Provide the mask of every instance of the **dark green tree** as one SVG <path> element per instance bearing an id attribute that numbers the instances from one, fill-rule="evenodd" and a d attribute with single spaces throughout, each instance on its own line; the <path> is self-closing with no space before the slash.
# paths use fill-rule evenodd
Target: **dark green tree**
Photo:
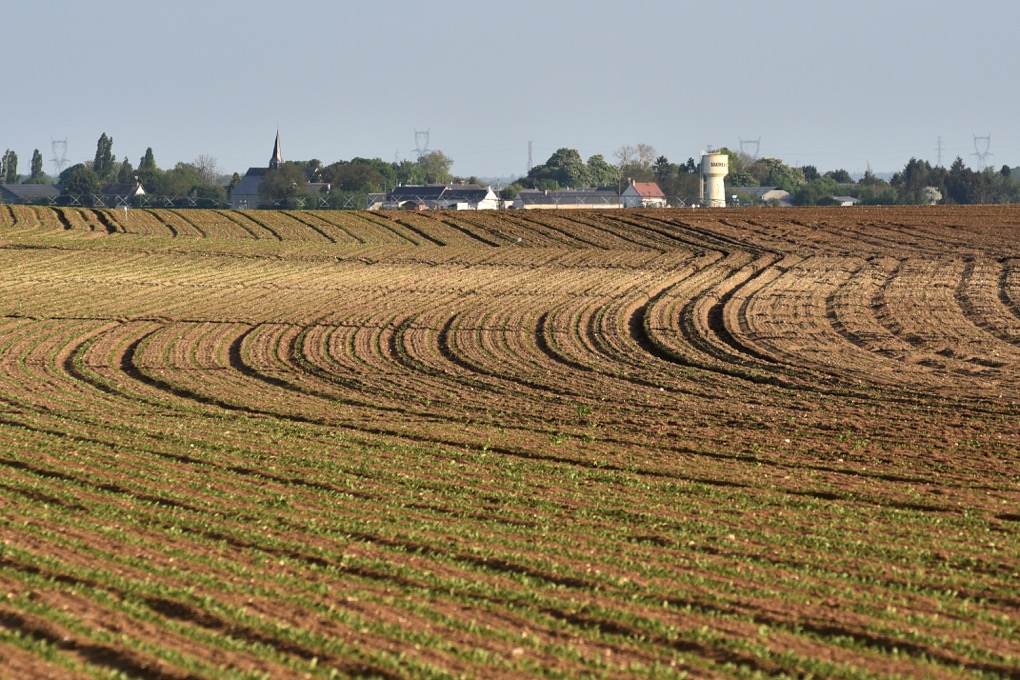
<path id="1" fill-rule="evenodd" d="M 286 200 L 296 198 L 307 192 L 308 186 L 308 181 L 303 165 L 285 161 L 278 169 L 271 169 L 266 172 L 259 189 L 260 197 L 264 203 L 273 204 Z"/>
<path id="2" fill-rule="evenodd" d="M 345 171 L 348 175 L 361 176 L 363 187 L 360 191 L 369 192 L 384 192 L 397 186 L 400 180 L 397 164 L 389 163 L 379 158 L 352 158 L 349 162 L 341 161 L 322 169 L 322 181 L 330 181 L 327 170 L 332 167 L 334 172 L 345 166 L 350 166 Z M 415 163 L 408 163 L 406 167 L 424 180 L 424 173 L 421 167 Z M 370 184 L 374 189 L 367 189 Z"/>
<path id="3" fill-rule="evenodd" d="M 997 203 L 1020 203 L 1020 174 L 1013 169 L 1004 164 L 1001 169 L 990 178 L 992 186 L 993 201 Z"/>
<path id="4" fill-rule="evenodd" d="M 561 187 L 567 187 L 571 188 L 592 186 L 592 182 L 587 166 L 577 150 L 569 148 L 560 148 L 552 154 L 545 164 L 535 166 L 528 172 L 526 184 L 536 188 L 546 188 L 553 189 Z"/>
<path id="5" fill-rule="evenodd" d="M 512 200 L 516 199 L 521 190 L 525 188 L 521 184 L 514 182 L 499 191 L 499 198 L 506 200 Z"/>
<path id="6" fill-rule="evenodd" d="M 159 189 L 163 173 L 157 166 L 152 149 L 149 147 L 141 159 L 139 165 L 136 170 L 135 174 L 144 187 L 147 192 L 155 194 L 164 195 Z"/>
<path id="7" fill-rule="evenodd" d="M 90 197 L 99 191 L 100 180 L 93 169 L 82 163 L 66 169 L 60 174 L 59 183 L 63 195 Z"/>
<path id="8" fill-rule="evenodd" d="M 383 192 L 396 185 L 396 173 L 392 166 L 378 159 L 370 159 L 356 158 L 349 161 L 340 161 L 324 168 L 321 173 L 321 180 L 330 183 L 333 190 L 356 193 L 366 193 Z"/>
<path id="9" fill-rule="evenodd" d="M 891 183 L 901 192 L 915 192 L 920 190 L 929 184 L 929 177 L 933 169 L 928 162 L 914 158 L 910 158 L 902 173 L 897 173 L 894 175 Z"/>
<path id="10" fill-rule="evenodd" d="M 893 205 L 900 203 L 900 198 L 894 187 L 888 182 L 876 176 L 869 167 L 863 176 L 855 186 L 853 195 L 866 205 Z"/>
<path id="11" fill-rule="evenodd" d="M 220 207 L 226 203 L 228 196 L 225 188 L 215 183 L 204 183 L 193 187 L 192 191 L 189 193 L 189 197 L 199 199 L 198 207 Z"/>
<path id="12" fill-rule="evenodd" d="M 101 181 L 110 180 L 114 178 L 117 170 L 115 163 L 115 158 L 112 153 L 112 149 L 113 139 L 104 132 L 97 142 L 97 148 L 93 163 L 93 170 Z"/>
<path id="13" fill-rule="evenodd" d="M 307 182 L 311 182 L 328 181 L 322 179 L 322 173 L 324 169 L 321 161 L 315 158 L 308 160 L 293 160 L 287 162 L 296 167 L 300 168 L 305 175 Z"/>
<path id="14" fill-rule="evenodd" d="M 148 193 L 174 198 L 203 198 L 219 200 L 225 200 L 226 196 L 225 190 L 213 181 L 208 181 L 203 169 L 194 164 L 180 162 L 172 169 L 165 171 L 159 171 L 152 175 L 150 183 L 144 185 Z"/>
<path id="15" fill-rule="evenodd" d="M 946 195 L 946 181 L 948 174 L 943 167 L 932 167 L 927 161 L 911 158 L 901 172 L 895 173 L 891 179 L 890 184 L 897 192 L 900 198 L 900 202 L 912 204 L 928 204 L 932 202 L 932 197 L 936 195 Z"/>
<path id="16" fill-rule="evenodd" d="M 8 184 L 14 184 L 18 182 L 17 164 L 18 162 L 17 154 L 8 148 L 0 159 L 0 182 Z"/>
<path id="17" fill-rule="evenodd" d="M 824 176 L 832 179 L 839 184 L 852 184 L 853 180 L 848 171 L 844 169 L 836 169 L 838 170 L 826 172 Z"/>
<path id="18" fill-rule="evenodd" d="M 397 183 L 397 173 L 392 163 L 388 163 L 379 158 L 365 159 L 367 158 L 356 157 L 350 160 L 351 164 L 368 166 L 376 170 L 385 180 L 384 186 L 379 190 L 386 190 L 395 187 Z"/>
<path id="19" fill-rule="evenodd" d="M 798 187 L 807 182 L 801 169 L 788 166 L 779 159 L 773 158 L 764 158 L 754 161 L 747 171 L 758 181 L 760 186 L 773 186 L 794 193 Z"/>
<path id="20" fill-rule="evenodd" d="M 397 183 L 401 185 L 408 186 L 421 185 L 425 183 L 425 177 L 424 168 L 416 162 L 408 160 L 404 160 L 393 164 L 394 175 Z"/>
<path id="21" fill-rule="evenodd" d="M 125 157 L 119 168 L 117 175 L 117 183 L 122 184 L 129 184 L 135 182 L 135 172 L 133 167 L 129 160 Z"/>
<path id="22" fill-rule="evenodd" d="M 666 156 L 659 156 L 652 167 L 655 177 L 655 181 L 672 205 L 689 205 L 697 198 L 700 188 L 700 179 L 698 175 L 689 173 L 687 169 L 687 164 L 671 164 Z M 693 159 L 689 159 L 689 163 L 694 164 Z"/>
<path id="23" fill-rule="evenodd" d="M 947 191 L 946 196 L 952 203 L 965 204 L 970 202 L 971 196 L 972 173 L 966 166 L 959 155 L 954 161 L 949 168 L 946 187 Z"/>
<path id="24" fill-rule="evenodd" d="M 697 199 L 700 192 L 701 179 L 699 174 L 686 171 L 687 165 L 676 165 L 670 164 L 672 171 L 663 175 L 661 179 L 657 180 L 660 188 L 667 197 L 672 205 L 692 205 Z"/>
<path id="25" fill-rule="evenodd" d="M 608 163 L 600 153 L 592 156 L 588 159 L 586 168 L 588 178 L 592 186 L 598 187 L 611 186 L 617 186 L 620 178 L 618 168 Z"/>
<path id="26" fill-rule="evenodd" d="M 138 168 L 139 172 L 145 172 L 143 173 L 158 171 L 158 167 L 155 160 L 152 148 L 148 147 L 144 155 L 141 159 Z"/>
<path id="27" fill-rule="evenodd" d="M 833 179 L 819 176 L 801 185 L 792 195 L 792 202 L 796 205 L 804 206 L 813 205 L 831 205 L 835 203 L 833 196 L 837 194 L 839 189 L 839 184 Z"/>
<path id="28" fill-rule="evenodd" d="M 34 149 L 31 165 L 31 174 L 25 183 L 30 184 L 44 184 L 48 182 L 43 167 L 43 159 L 42 155 L 38 149 Z"/>
<path id="29" fill-rule="evenodd" d="M 154 173 L 150 184 L 144 185 L 149 193 L 173 199 L 174 204 L 183 207 L 217 207 L 227 200 L 226 190 L 217 184 L 207 180 L 204 169 L 192 163 L 179 162 L 171 169 Z"/>
<path id="30" fill-rule="evenodd" d="M 655 174 L 656 181 L 661 184 L 663 182 L 668 180 L 671 175 L 677 172 L 676 167 L 670 163 L 667 157 L 661 154 L 656 160 L 653 166 L 653 170 Z"/>

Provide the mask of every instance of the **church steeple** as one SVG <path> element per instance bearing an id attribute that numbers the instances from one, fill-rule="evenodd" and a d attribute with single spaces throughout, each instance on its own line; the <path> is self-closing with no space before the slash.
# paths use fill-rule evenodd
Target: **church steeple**
<path id="1" fill-rule="evenodd" d="M 279 131 L 278 129 L 277 133 L 272 157 L 269 162 L 269 168 L 275 170 L 279 169 L 279 167 L 283 162 Z"/>

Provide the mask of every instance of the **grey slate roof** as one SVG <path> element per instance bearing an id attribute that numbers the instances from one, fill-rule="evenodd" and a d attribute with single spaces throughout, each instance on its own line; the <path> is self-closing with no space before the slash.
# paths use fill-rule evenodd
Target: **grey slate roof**
<path id="1" fill-rule="evenodd" d="M 731 186 L 730 190 L 734 192 L 744 193 L 746 195 L 760 198 L 773 191 L 784 191 L 774 186 Z M 788 195 L 790 192 L 784 192 Z"/>
<path id="2" fill-rule="evenodd" d="M 133 196 L 140 193 L 144 194 L 141 183 L 114 184 L 105 185 L 102 189 L 102 194 L 109 196 Z"/>
<path id="3" fill-rule="evenodd" d="M 239 183 L 235 186 L 231 192 L 231 204 L 235 209 L 243 207 L 254 208 L 258 207 L 258 199 L 260 186 L 265 175 L 270 170 L 267 168 L 251 167 L 248 170 Z M 246 205 L 242 205 L 242 200 Z"/>
<path id="4" fill-rule="evenodd" d="M 47 184 L 4 184 L 0 186 L 0 202 L 7 203 L 26 203 L 40 201 L 44 201 L 57 198 L 60 194 L 59 190 L 56 186 Z"/>
<path id="5" fill-rule="evenodd" d="M 541 190 L 523 190 L 518 193 L 517 199 L 526 205 L 591 205 L 595 207 L 602 205 L 618 205 L 621 200 L 616 188 L 606 187 L 591 189 L 566 189 L 545 191 Z"/>
<path id="6" fill-rule="evenodd" d="M 265 175 L 268 172 L 269 168 L 251 167 L 232 191 L 235 193 L 242 194 L 258 194 L 261 183 Z"/>
<path id="7" fill-rule="evenodd" d="M 389 194 L 392 199 L 399 202 L 418 199 L 422 201 L 434 201 L 439 200 L 445 190 L 447 185 L 408 185 L 394 188 Z"/>

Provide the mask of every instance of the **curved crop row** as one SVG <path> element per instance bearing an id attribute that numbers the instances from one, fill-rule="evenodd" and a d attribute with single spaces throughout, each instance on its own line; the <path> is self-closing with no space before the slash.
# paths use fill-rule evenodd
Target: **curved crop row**
<path id="1" fill-rule="evenodd" d="M 1011 676 L 1017 674 L 1019 449 L 1020 213 L 1014 208 L 589 211 L 571 212 L 113 211 L 4 207 L 0 215 L 0 433 L 0 655 L 8 672 L 28 676 L 252 677 L 603 676 L 621 677 L 795 675 Z"/>

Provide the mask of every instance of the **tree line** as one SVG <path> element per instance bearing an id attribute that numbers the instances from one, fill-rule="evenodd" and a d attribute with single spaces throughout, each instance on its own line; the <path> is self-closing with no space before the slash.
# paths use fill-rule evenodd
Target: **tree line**
<path id="1" fill-rule="evenodd" d="M 822 172 L 812 165 L 793 167 L 776 158 L 758 158 L 723 148 L 729 159 L 728 192 L 732 191 L 742 203 L 753 203 L 756 199 L 751 192 L 741 192 L 741 188 L 774 187 L 789 192 L 791 202 L 796 205 L 832 205 L 838 202 L 836 197 L 850 196 L 863 204 L 1004 203 L 1020 203 L 1020 175 L 1004 164 L 1001 169 L 972 170 L 958 156 L 948 169 L 913 157 L 901 171 L 887 180 L 877 177 L 869 170 L 856 181 L 845 168 Z M 631 182 L 656 182 L 666 196 L 689 204 L 700 196 L 700 167 L 693 157 L 680 164 L 673 163 L 646 144 L 622 147 L 615 152 L 616 165 L 608 164 L 602 155 L 595 155 L 584 161 L 576 149 L 560 148 L 544 163 L 534 167 L 504 190 L 503 197 L 512 198 L 522 189 L 559 189 L 603 186 L 623 189 Z"/>
<path id="2" fill-rule="evenodd" d="M 692 157 L 682 164 L 671 163 L 667 157 L 659 155 L 651 145 L 639 144 L 635 146 L 623 146 L 614 153 L 616 164 L 611 164 L 600 154 L 593 155 L 585 161 L 576 149 L 562 148 L 555 151 L 546 162 L 531 168 L 525 176 L 519 178 L 501 191 L 501 197 L 512 200 L 523 189 L 552 190 L 578 188 L 614 188 L 621 193 L 631 182 L 656 182 L 667 196 L 694 199 L 699 195 L 700 180 L 698 165 Z"/>
<path id="3" fill-rule="evenodd" d="M 776 158 L 756 158 L 724 148 L 730 162 L 726 186 L 744 203 L 754 203 L 754 194 L 741 192 L 742 187 L 774 187 L 787 191 L 794 205 L 823 205 L 836 203 L 836 196 L 849 196 L 864 204 L 1020 203 L 1020 175 L 1007 166 L 977 170 L 968 168 L 959 156 L 947 168 L 914 158 L 887 180 L 878 178 L 869 170 L 856 181 L 844 168 L 822 172 L 812 165 L 793 167 Z M 360 207 L 366 194 L 386 192 L 399 185 L 443 184 L 452 182 L 479 183 L 476 177 L 458 177 L 452 174 L 453 159 L 437 149 L 412 160 L 387 162 L 377 158 L 354 158 L 325 165 L 317 159 L 285 162 L 264 174 L 259 194 L 264 205 L 316 205 L 330 207 Z M 575 148 L 558 148 L 545 163 L 536 166 L 501 190 L 501 198 L 512 199 L 523 189 L 554 190 L 568 188 L 612 187 L 621 192 L 632 182 L 656 182 L 665 195 L 688 205 L 700 196 L 700 167 L 693 157 L 676 164 L 644 143 L 617 149 L 612 164 L 600 153 L 584 160 Z M 148 148 L 135 167 L 127 157 L 118 160 L 113 152 L 113 139 L 104 132 L 98 140 L 94 160 L 70 166 L 56 180 L 64 195 L 87 196 L 99 193 L 105 185 L 140 183 L 148 194 L 196 199 L 213 204 L 225 203 L 242 178 L 238 172 L 229 177 L 220 173 L 215 158 L 205 155 L 165 170 L 158 167 L 152 149 Z M 8 148 L 0 159 L 0 181 L 7 184 L 51 182 L 43 169 L 43 158 L 38 149 L 34 149 L 29 176 L 18 175 L 18 155 Z"/>
<path id="4" fill-rule="evenodd" d="M 876 177 L 870 169 L 856 181 L 843 169 L 822 173 L 814 166 L 789 167 L 777 159 L 749 159 L 745 156 L 729 151 L 731 172 L 728 181 L 732 186 L 773 186 L 789 191 L 794 205 L 830 205 L 836 202 L 835 196 L 848 196 L 870 205 L 913 204 L 919 205 L 936 204 L 1020 203 L 1020 178 L 1007 164 L 998 169 L 988 168 L 980 170 L 968 168 L 961 157 L 957 157 L 949 167 L 933 166 L 926 160 L 911 158 L 902 171 L 896 172 L 887 180 Z"/>
<path id="5" fill-rule="evenodd" d="M 227 189 L 222 183 L 215 159 L 202 154 L 191 163 L 178 163 L 171 169 L 161 169 L 158 165 L 151 147 L 147 148 L 136 168 L 126 156 L 118 162 L 113 152 L 113 138 L 103 133 L 97 142 L 96 152 L 92 161 L 74 165 L 62 171 L 57 181 L 62 194 L 73 196 L 90 196 L 98 193 L 108 184 L 128 185 L 141 184 L 147 193 L 163 196 L 189 197 L 215 203 L 227 200 Z"/>
<path id="6" fill-rule="evenodd" d="M 18 173 L 18 155 L 8 148 L 0 159 L 0 183 L 9 184 L 17 184 L 21 178 Z M 50 180 L 43 169 L 43 159 L 39 150 L 35 148 L 31 162 L 31 173 L 19 183 L 32 184 L 47 184 Z"/>
<path id="7" fill-rule="evenodd" d="M 479 183 L 476 177 L 459 178 L 451 173 L 453 160 L 442 151 L 433 150 L 413 160 L 386 162 L 376 158 L 355 158 L 326 165 L 317 159 L 284 162 L 277 168 L 267 170 L 260 185 L 260 197 L 264 205 L 280 206 L 321 205 L 321 200 L 329 207 L 363 207 L 366 194 L 387 192 L 399 185 L 434 184 L 453 182 Z M 229 200 L 229 194 L 242 180 L 241 173 L 221 174 L 215 158 L 203 154 L 190 163 L 179 162 L 172 169 L 161 169 L 156 162 L 152 147 L 147 148 L 136 167 L 127 156 L 118 160 L 113 151 L 113 138 L 104 132 L 97 141 L 95 154 L 92 160 L 76 164 L 62 171 L 56 181 L 63 196 L 83 197 L 84 203 L 110 185 L 141 185 L 148 195 L 190 198 L 190 205 L 223 205 Z M 0 181 L 6 184 L 27 183 L 50 183 L 52 179 L 43 172 L 43 159 L 38 149 L 33 155 L 32 174 L 26 178 L 19 176 L 17 169 L 17 155 L 8 149 L 0 159 Z M 318 187 L 329 185 L 332 191 L 324 197 Z"/>
<path id="8" fill-rule="evenodd" d="M 420 156 L 415 160 L 387 162 L 377 158 L 354 158 L 325 165 L 318 159 L 303 161 L 285 161 L 277 168 L 268 170 L 263 177 L 259 191 L 263 204 L 276 206 L 321 205 L 338 208 L 351 206 L 364 207 L 368 194 L 388 192 L 399 185 L 443 184 L 452 182 L 479 183 L 476 177 L 455 177 L 451 172 L 454 160 L 439 150 L 434 150 Z M 241 181 L 242 177 L 235 172 L 230 184 L 231 190 Z M 328 195 L 319 189 L 325 185 L 330 187 Z"/>

